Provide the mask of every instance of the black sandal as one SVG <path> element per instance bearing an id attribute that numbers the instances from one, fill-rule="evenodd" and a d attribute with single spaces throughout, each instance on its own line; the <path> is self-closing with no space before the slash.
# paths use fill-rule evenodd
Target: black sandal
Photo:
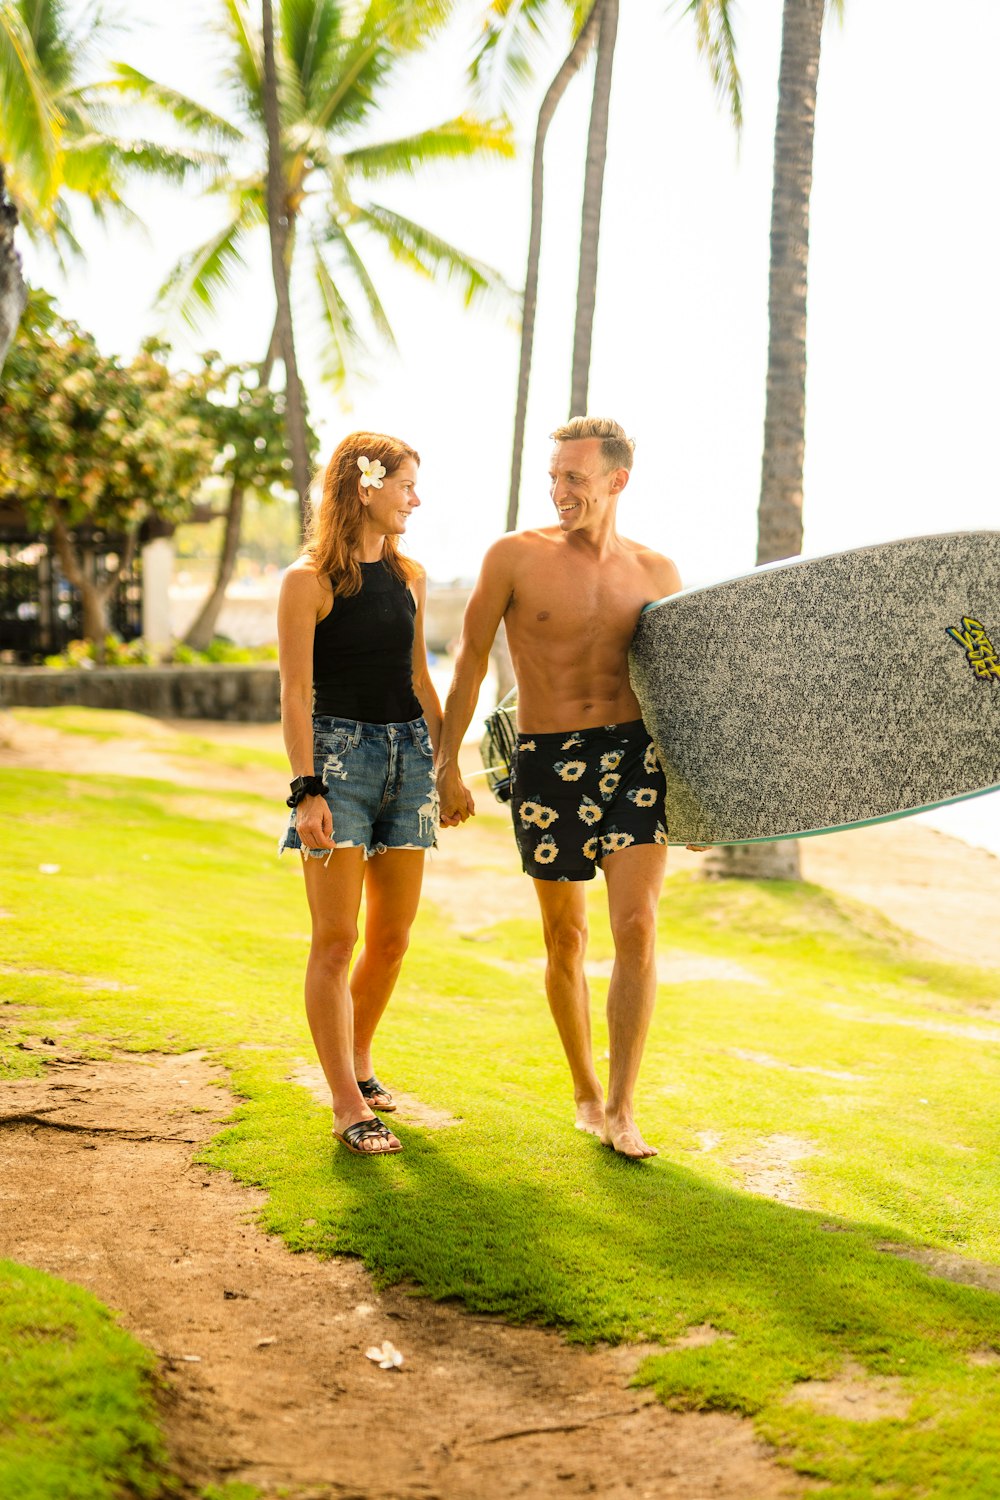
<path id="1" fill-rule="evenodd" d="M 357 1081 L 362 1097 L 375 1108 L 383 1112 L 395 1112 L 397 1107 L 393 1101 L 390 1093 L 374 1074 L 369 1079 Z"/>
<path id="2" fill-rule="evenodd" d="M 375 1115 L 370 1119 L 362 1120 L 348 1127 L 342 1132 L 334 1130 L 333 1134 L 351 1153 L 366 1156 L 380 1156 L 399 1153 L 402 1149 L 401 1143 L 390 1145 L 378 1150 L 368 1150 L 360 1143 L 370 1140 L 392 1138 L 392 1131 Z"/>

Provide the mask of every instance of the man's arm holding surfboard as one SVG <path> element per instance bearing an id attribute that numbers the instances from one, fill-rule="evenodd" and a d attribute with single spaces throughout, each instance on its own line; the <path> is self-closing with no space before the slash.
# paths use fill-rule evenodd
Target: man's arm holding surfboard
<path id="1" fill-rule="evenodd" d="M 517 535 L 508 535 L 499 539 L 486 553 L 480 574 L 466 607 L 453 680 L 447 696 L 437 762 L 437 783 L 441 826 L 456 826 L 475 813 L 472 795 L 462 781 L 458 766 L 458 754 L 476 706 L 481 685 L 486 673 L 495 636 L 513 593 L 515 558 L 519 543 Z"/>

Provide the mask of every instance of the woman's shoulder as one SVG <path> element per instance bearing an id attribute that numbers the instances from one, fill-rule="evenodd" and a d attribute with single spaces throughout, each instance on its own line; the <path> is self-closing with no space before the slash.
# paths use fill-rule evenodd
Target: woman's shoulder
<path id="1" fill-rule="evenodd" d="M 329 594 L 329 582 L 319 571 L 313 558 L 308 554 L 303 554 L 286 569 L 282 578 L 281 591 L 284 595 L 298 599 L 311 598 L 319 599 Z"/>

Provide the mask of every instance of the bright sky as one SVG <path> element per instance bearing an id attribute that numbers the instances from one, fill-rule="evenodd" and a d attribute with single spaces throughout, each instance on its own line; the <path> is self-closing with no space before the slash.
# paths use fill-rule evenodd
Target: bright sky
<path id="1" fill-rule="evenodd" d="M 819 554 L 900 536 L 999 525 L 1000 298 L 995 65 L 1000 51 L 1000 9 L 995 0 L 966 0 L 959 20 L 931 0 L 847 0 L 845 22 L 828 22 L 820 75 L 810 262 L 805 551 Z M 590 409 L 616 416 L 637 440 L 636 465 L 619 513 L 621 530 L 673 556 L 688 584 L 742 573 L 753 564 L 764 400 L 768 234 L 782 0 L 744 0 L 735 13 L 747 117 L 740 147 L 714 96 L 688 20 L 663 0 L 630 0 L 622 9 L 611 116 Z M 370 261 L 399 340 L 400 354 L 374 353 L 371 383 L 353 392 L 348 412 L 310 377 L 311 405 L 327 454 L 346 431 L 363 427 L 395 432 L 420 449 L 422 510 L 410 525 L 411 550 L 439 581 L 472 576 L 505 515 L 518 348 L 516 329 L 496 311 L 464 312 L 454 291 L 421 282 L 375 252 Z M 523 525 L 548 523 L 548 434 L 567 414 L 583 162 L 592 71 L 576 79 L 557 116 L 547 151 L 547 213 L 521 513 Z M 63 311 L 94 331 L 105 348 L 127 353 L 155 326 L 152 296 L 177 256 L 210 232 L 212 212 L 191 197 L 134 195 L 151 235 L 87 233 L 88 262 L 61 284 L 49 266 L 26 254 L 29 271 L 60 294 Z M 516 163 L 440 169 L 378 191 L 391 203 L 523 283 L 531 139 L 540 90 L 560 62 L 568 38 L 559 35 L 517 123 L 524 149 Z M 206 39 L 203 0 L 173 0 L 168 21 L 154 0 L 132 0 L 133 33 L 117 42 L 115 53 L 196 96 L 211 100 L 212 46 Z M 404 134 L 463 109 L 463 34 L 419 60 L 393 91 L 383 135 Z M 218 321 L 198 339 L 177 333 L 178 350 L 217 347 L 232 359 L 260 359 L 272 321 L 273 293 L 263 234 L 259 257 Z M 988 808 L 981 801 L 956 810 L 968 838 Z M 309 378 L 309 324 L 300 317 Z"/>
<path id="2" fill-rule="evenodd" d="M 805 550 L 830 551 L 900 535 L 997 525 L 1000 285 L 996 274 L 1000 204 L 996 192 L 995 58 L 1000 52 L 1000 9 L 993 0 L 967 0 L 958 26 L 932 1 L 848 0 L 845 23 L 828 23 L 821 69 L 812 223 Z M 621 529 L 673 555 L 688 583 L 742 572 L 753 563 L 764 393 L 768 229 L 781 0 L 747 0 L 735 11 L 747 118 L 740 148 L 712 92 L 688 19 L 656 0 L 631 0 L 622 10 L 612 107 L 590 408 L 615 415 L 637 439 L 636 467 L 620 512 Z M 411 549 L 438 579 L 474 575 L 484 546 L 504 525 L 518 348 L 516 331 L 496 309 L 464 312 L 453 289 L 425 284 L 376 253 L 372 258 L 401 354 L 374 353 L 371 384 L 353 392 L 350 412 L 312 380 L 309 391 L 326 452 L 353 426 L 397 432 L 420 449 L 423 508 L 411 526 Z M 588 69 L 563 100 L 547 153 L 547 218 L 522 502 L 525 524 L 547 522 L 548 432 L 567 415 L 582 172 L 591 77 Z M 174 192 L 135 197 L 152 235 L 87 233 L 88 262 L 64 283 L 29 255 L 30 270 L 59 291 L 64 311 L 92 329 L 107 348 L 127 352 L 156 325 L 151 296 L 178 254 L 206 234 L 213 220 L 205 206 Z M 522 282 L 535 91 L 518 126 L 526 149 L 514 164 L 435 169 L 415 183 L 379 188 L 384 198 Z M 199 97 L 211 97 L 212 60 L 201 0 L 174 0 L 169 23 L 153 0 L 132 0 L 137 29 L 114 44 L 118 54 Z M 385 135 L 407 132 L 463 108 L 463 35 L 420 60 L 394 92 Z M 261 254 L 218 321 L 195 339 L 175 330 L 180 349 L 215 346 L 234 359 L 262 356 L 274 300 L 262 234 Z M 539 72 L 547 79 L 563 55 L 560 35 Z"/>

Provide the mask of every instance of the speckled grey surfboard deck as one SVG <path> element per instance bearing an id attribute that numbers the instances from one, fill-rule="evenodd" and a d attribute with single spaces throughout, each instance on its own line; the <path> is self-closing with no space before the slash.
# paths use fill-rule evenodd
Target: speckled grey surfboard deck
<path id="1" fill-rule="evenodd" d="M 793 837 L 886 820 L 1000 787 L 1000 532 L 985 531 L 906 539 L 821 558 L 776 564 L 718 585 L 686 591 L 645 607 L 629 653 L 633 685 L 667 776 L 670 843 L 724 844 Z"/>

